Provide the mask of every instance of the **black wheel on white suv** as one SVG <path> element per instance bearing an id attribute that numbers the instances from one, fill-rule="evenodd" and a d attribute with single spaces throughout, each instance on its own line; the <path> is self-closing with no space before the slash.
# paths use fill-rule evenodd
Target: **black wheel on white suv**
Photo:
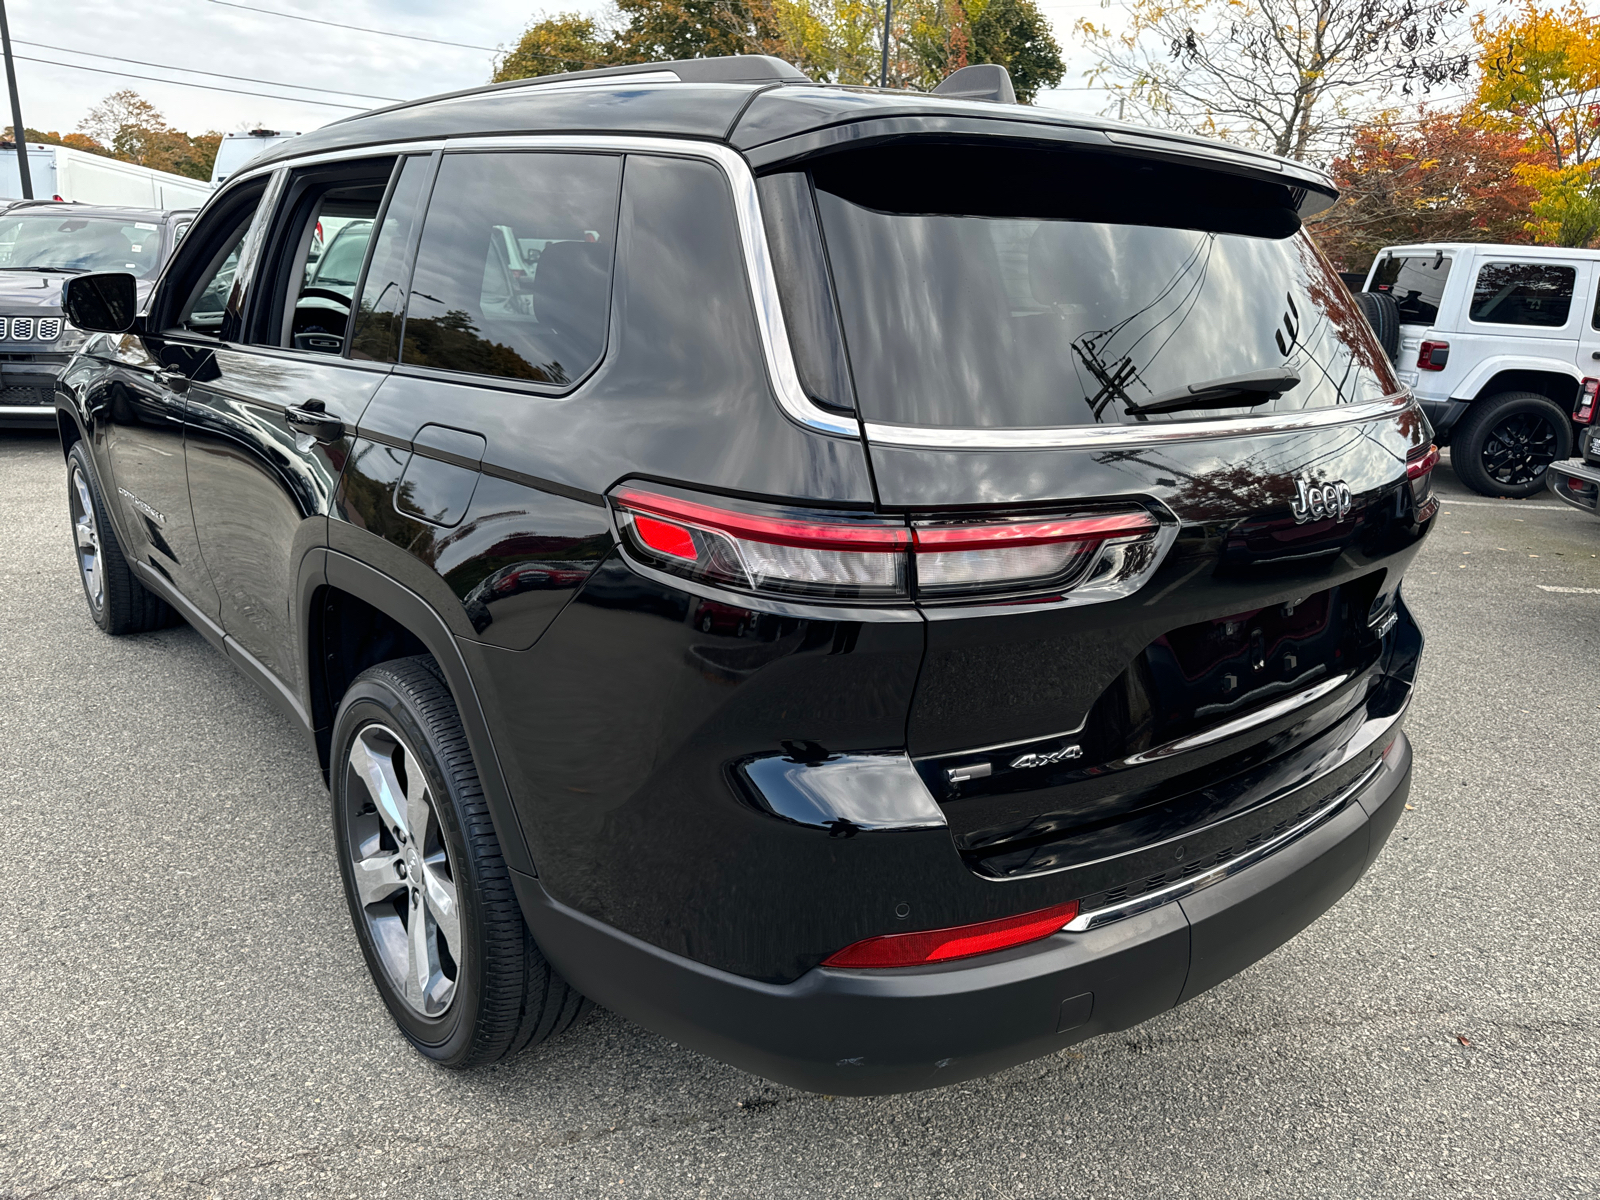
<path id="1" fill-rule="evenodd" d="M 359 675 L 344 697 L 334 727 L 330 780 L 338 856 L 355 929 L 377 988 L 400 1029 L 421 1053 L 447 1067 L 470 1068 L 500 1060 L 569 1027 L 588 1006 L 543 957 L 524 923 L 454 701 L 430 658 L 416 657 L 381 663 Z"/>
<path id="2" fill-rule="evenodd" d="M 82 443 L 75 443 L 67 455 L 68 497 L 75 556 L 91 617 L 104 632 L 113 635 L 153 631 L 172 624 L 176 617 L 169 605 L 143 586 L 130 567 L 108 519 L 106 506 L 95 469 Z"/>
<path id="3" fill-rule="evenodd" d="M 1532 392 L 1507 392 L 1476 401 L 1461 420 L 1452 438 L 1452 465 L 1458 477 L 1471 489 L 1487 496 L 1523 498 L 1544 491 L 1546 484 L 1546 471 L 1551 463 L 1571 455 L 1572 434 L 1569 414 L 1548 397 Z"/>

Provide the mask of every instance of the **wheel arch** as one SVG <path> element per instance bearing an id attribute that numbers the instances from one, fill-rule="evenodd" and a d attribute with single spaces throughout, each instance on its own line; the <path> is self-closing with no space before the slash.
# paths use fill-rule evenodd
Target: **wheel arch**
<path id="1" fill-rule="evenodd" d="M 1509 391 L 1526 391 L 1546 396 L 1570 414 L 1574 409 L 1582 376 L 1576 365 L 1552 359 L 1501 356 L 1486 360 L 1466 379 L 1458 391 L 1460 398 L 1476 401 Z"/>
<path id="2" fill-rule="evenodd" d="M 319 547 L 302 561 L 298 593 L 307 711 L 324 780 L 330 778 L 333 725 L 341 699 L 355 677 L 375 663 L 425 653 L 435 660 L 456 704 L 508 866 L 532 874 L 534 870 L 476 690 L 463 657 L 445 621 L 423 599 L 400 582 L 347 555 Z"/>

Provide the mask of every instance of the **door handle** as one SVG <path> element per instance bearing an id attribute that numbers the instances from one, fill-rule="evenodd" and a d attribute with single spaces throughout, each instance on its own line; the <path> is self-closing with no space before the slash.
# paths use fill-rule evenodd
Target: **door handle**
<path id="1" fill-rule="evenodd" d="M 164 368 L 156 371 L 156 380 L 164 387 L 176 394 L 182 395 L 186 393 L 191 383 L 191 379 L 180 371 L 169 368 Z"/>
<path id="2" fill-rule="evenodd" d="M 344 435 L 343 421 L 326 413 L 324 401 L 308 400 L 303 405 L 287 407 L 284 411 L 285 422 L 290 429 L 313 438 L 320 443 L 326 444 L 336 441 Z"/>

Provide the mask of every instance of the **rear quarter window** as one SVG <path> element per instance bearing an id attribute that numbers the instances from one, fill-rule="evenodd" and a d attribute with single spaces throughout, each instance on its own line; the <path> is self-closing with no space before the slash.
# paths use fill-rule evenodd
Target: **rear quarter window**
<path id="1" fill-rule="evenodd" d="M 1390 294 L 1395 300 L 1402 324 L 1432 325 L 1437 322 L 1439 309 L 1452 264 L 1451 256 L 1436 252 L 1432 254 L 1407 256 L 1387 256 L 1378 263 L 1368 290 Z"/>
<path id="2" fill-rule="evenodd" d="M 1567 324 L 1574 292 L 1576 273 L 1575 267 L 1541 263 L 1485 263 L 1478 271 L 1469 314 L 1473 322 L 1543 328 L 1561 328 Z"/>

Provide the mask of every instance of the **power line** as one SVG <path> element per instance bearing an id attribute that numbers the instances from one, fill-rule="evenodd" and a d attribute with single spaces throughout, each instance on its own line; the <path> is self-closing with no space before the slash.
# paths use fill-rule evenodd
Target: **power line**
<path id="1" fill-rule="evenodd" d="M 499 47 L 487 47 L 422 36 L 353 25 L 257 7 L 232 0 L 209 0 L 213 3 L 246 11 L 326 26 L 440 45 L 499 53 Z"/>
<path id="2" fill-rule="evenodd" d="M 400 102 L 398 98 L 351 92 L 338 89 L 331 89 L 278 81 L 239 76 L 134 59 L 16 39 L 18 44 L 28 45 L 55 51 L 162 69 L 274 86 L 316 91 L 395 103 Z"/>
<path id="3" fill-rule="evenodd" d="M 243 90 L 163 78 L 26 56 L 16 55 L 17 61 L 26 61 L 106 75 L 137 79 L 196 89 L 237 94 L 306 105 L 337 108 L 355 111 L 368 111 L 367 106 L 356 106 L 296 97 L 283 97 Z"/>

